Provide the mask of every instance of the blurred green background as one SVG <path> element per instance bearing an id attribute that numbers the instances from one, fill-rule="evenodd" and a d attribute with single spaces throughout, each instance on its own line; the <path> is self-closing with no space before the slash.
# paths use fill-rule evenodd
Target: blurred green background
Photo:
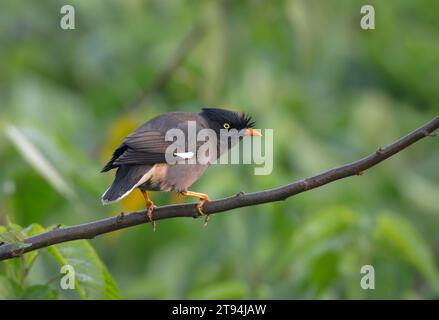
<path id="1" fill-rule="evenodd" d="M 0 233 L 25 228 L 20 234 L 29 235 L 58 224 L 69 226 L 143 208 L 142 197 L 136 192 L 119 204 L 103 207 L 99 198 L 114 176 L 98 172 L 125 135 L 149 119 L 165 111 L 197 111 L 203 106 L 222 106 L 251 113 L 257 121 L 257 128 L 274 128 L 274 170 L 270 176 L 253 176 L 253 165 L 213 166 L 191 189 L 208 193 L 212 199 L 275 187 L 357 159 L 402 136 L 437 115 L 439 94 L 439 2 L 435 0 L 408 0 L 366 1 L 376 9 L 376 30 L 364 31 L 360 27 L 362 1 L 335 0 L 217 1 L 130 0 L 126 1 L 68 1 L 75 8 L 76 30 L 62 30 L 59 26 L 63 1 L 2 1 L 0 7 L 0 223 L 5 225 Z M 359 177 L 346 179 L 277 203 L 239 209 L 214 216 L 206 229 L 201 219 L 175 219 L 160 221 L 154 235 L 148 224 L 109 234 L 88 241 L 74 242 L 0 264 L 0 298 L 215 298 L 418 299 L 439 297 L 439 170 L 439 140 L 431 137 L 415 145 Z M 67 262 L 75 266 L 81 290 L 61 290 L 59 286 L 59 265 Z M 375 269 L 375 290 L 361 290 L 361 266 L 372 265 Z M 172 194 L 152 193 L 152 197 L 158 205 L 183 201 Z"/>

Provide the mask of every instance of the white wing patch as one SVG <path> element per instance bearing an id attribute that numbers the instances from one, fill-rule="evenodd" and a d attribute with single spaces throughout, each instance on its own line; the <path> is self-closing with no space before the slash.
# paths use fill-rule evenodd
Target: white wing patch
<path id="1" fill-rule="evenodd" d="M 185 152 L 183 153 L 174 153 L 174 155 L 179 157 L 183 159 L 189 159 L 193 158 L 194 154 L 194 152 Z"/>

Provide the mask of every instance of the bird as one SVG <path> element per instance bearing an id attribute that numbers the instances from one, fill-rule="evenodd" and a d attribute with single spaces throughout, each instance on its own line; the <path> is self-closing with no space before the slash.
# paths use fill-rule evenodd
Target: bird
<path id="1" fill-rule="evenodd" d="M 189 189 L 204 173 L 211 163 L 232 147 L 241 141 L 244 136 L 263 136 L 260 132 L 254 129 L 255 123 L 250 115 L 221 108 L 206 107 L 201 109 L 201 112 L 167 112 L 159 115 L 144 124 L 125 138 L 119 146 L 115 149 L 111 158 L 100 171 L 106 172 L 116 168 L 116 172 L 112 185 L 102 194 L 102 204 L 107 205 L 119 201 L 137 188 L 142 194 L 145 202 L 147 216 L 155 232 L 156 224 L 153 216 L 154 204 L 148 195 L 148 191 L 174 192 L 180 195 L 199 198 L 197 209 L 199 216 L 205 215 L 205 225 L 207 225 L 210 216 L 204 214 L 203 205 L 211 199 L 205 193 L 190 191 Z M 201 162 L 195 159 L 195 155 L 201 150 L 201 143 L 196 141 L 194 150 L 188 150 L 190 142 L 185 140 L 183 144 L 177 144 L 184 152 L 173 152 L 171 147 L 175 140 L 167 138 L 166 133 L 173 129 L 179 130 L 186 135 L 190 135 L 189 128 L 191 122 L 197 134 L 204 129 L 210 129 L 216 139 L 208 139 L 206 146 L 212 148 L 206 153 L 207 161 Z M 230 139 L 227 148 L 220 148 L 225 139 Z M 221 132 L 229 133 L 230 137 L 222 137 Z M 172 158 L 180 161 L 168 161 Z M 195 160 L 190 163 L 189 159 Z"/>

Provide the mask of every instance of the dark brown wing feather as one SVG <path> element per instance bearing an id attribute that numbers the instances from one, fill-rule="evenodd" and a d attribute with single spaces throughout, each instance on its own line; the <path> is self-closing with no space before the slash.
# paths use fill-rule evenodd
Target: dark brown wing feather
<path id="1" fill-rule="evenodd" d="M 161 132 L 155 131 L 140 131 L 134 133 L 126 138 L 122 144 L 116 149 L 111 160 L 105 165 L 101 172 L 104 172 L 123 165 L 133 165 L 140 164 L 144 165 L 146 164 L 151 165 L 166 162 L 166 150 L 173 141 L 165 141 L 165 137 Z"/>
<path id="2" fill-rule="evenodd" d="M 135 150 L 139 152 L 146 152 L 159 153 L 164 152 L 171 142 L 165 140 L 165 135 L 158 131 L 139 131 L 132 134 L 125 138 L 124 143 L 126 145 L 130 148 Z"/>
<path id="3" fill-rule="evenodd" d="M 206 127 L 207 125 L 198 115 L 191 113 L 181 113 L 167 113 L 159 116 L 153 119 L 125 138 L 122 144 L 114 152 L 112 158 L 103 168 L 100 172 L 104 172 L 123 165 L 152 165 L 166 162 L 166 149 L 174 142 L 165 140 L 165 135 L 167 130 L 173 128 L 179 128 L 185 132 L 187 131 L 187 121 L 197 121 L 197 126 Z"/>

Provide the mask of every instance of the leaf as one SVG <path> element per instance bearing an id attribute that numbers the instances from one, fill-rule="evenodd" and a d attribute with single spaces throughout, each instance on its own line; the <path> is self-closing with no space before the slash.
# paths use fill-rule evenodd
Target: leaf
<path id="1" fill-rule="evenodd" d="M 330 239 L 339 237 L 346 230 L 355 222 L 357 217 L 351 210 L 341 207 L 335 207 L 326 209 L 312 216 L 301 226 L 300 230 L 294 232 L 287 246 L 283 248 L 281 253 L 277 259 L 274 268 L 275 272 L 278 272 L 284 269 L 285 265 L 295 257 L 299 255 L 311 255 L 312 252 L 325 251 L 323 247 L 329 244 Z"/>
<path id="2" fill-rule="evenodd" d="M 339 261 L 339 257 L 338 252 L 332 252 L 330 251 L 319 256 L 312 264 L 311 268 L 310 281 L 316 288 L 316 294 L 322 293 L 324 289 L 328 288 L 333 281 L 337 278 L 338 272 L 337 268 Z"/>
<path id="3" fill-rule="evenodd" d="M 73 190 L 58 171 L 43 154 L 38 148 L 20 129 L 15 126 L 10 124 L 11 125 L 6 126 L 6 135 L 29 164 L 47 180 L 53 187 L 57 191 L 68 199 L 72 199 L 75 195 Z"/>
<path id="4" fill-rule="evenodd" d="M 48 247 L 47 249 L 53 256 L 60 266 L 67 265 L 73 266 L 76 278 L 75 285 L 76 290 L 82 299 L 120 299 L 120 294 L 116 284 L 106 268 L 99 258 L 92 246 L 85 240 L 81 240 Z M 33 224 L 20 231 L 20 226 L 11 226 L 10 231 L 6 228 L 2 227 L 0 236 L 3 242 L 17 244 L 21 245 L 25 238 L 45 231 L 45 230 L 40 224 Z M 24 268 L 22 263 L 25 263 L 25 267 L 31 266 L 35 260 L 38 251 L 33 251 L 23 256 L 23 259 L 12 259 L 4 262 L 6 273 L 9 279 L 15 283 L 21 283 Z M 34 286 L 26 289 L 24 295 L 30 299 L 53 299 L 57 298 L 56 292 L 45 286 Z"/>
<path id="5" fill-rule="evenodd" d="M 437 206 L 439 194 L 439 189 L 436 183 L 428 177 L 424 177 L 420 175 L 412 173 L 406 173 L 400 180 L 399 187 L 404 197 L 408 203 L 411 203 L 427 213 L 438 214 Z"/>
<path id="6" fill-rule="evenodd" d="M 0 242 L 7 244 L 13 245 L 14 248 L 18 250 L 19 249 L 25 248 L 31 246 L 31 244 L 25 243 L 24 244 L 25 237 L 22 233 L 21 231 L 14 229 L 10 229 L 10 231 L 5 231 L 7 232 L 0 233 Z"/>
<path id="7" fill-rule="evenodd" d="M 378 243 L 386 245 L 390 249 L 389 251 L 398 255 L 404 259 L 419 271 L 432 286 L 435 290 L 439 292 L 439 275 L 437 271 L 432 251 L 417 230 L 405 219 L 397 215 L 385 213 L 378 217 L 375 238 Z"/>
<path id="8" fill-rule="evenodd" d="M 29 287 L 22 293 L 22 294 L 21 298 L 25 300 L 54 300 L 58 299 L 58 292 L 45 285 L 34 285 Z"/>
<path id="9" fill-rule="evenodd" d="M 340 207 L 326 209 L 310 218 L 293 236 L 292 241 L 292 246 L 294 251 L 304 251 L 334 236 L 340 235 L 343 231 L 348 229 L 355 221 L 356 217 L 352 211 L 346 208 Z"/>
<path id="10" fill-rule="evenodd" d="M 21 290 L 19 286 L 13 281 L 5 276 L 0 276 L 0 300 L 17 299 L 21 298 Z"/>
<path id="11" fill-rule="evenodd" d="M 61 267 L 65 265 L 69 265 L 73 267 L 75 272 L 75 288 L 81 299 L 120 299 L 121 297 L 117 285 L 105 266 L 100 259 L 91 245 L 85 240 L 76 240 L 78 241 L 69 242 L 53 246 L 47 248 Z"/>
<path id="12" fill-rule="evenodd" d="M 0 226 L 0 242 L 11 245 L 17 251 L 30 245 L 23 242 L 25 238 L 24 234 L 20 231 L 21 227 L 10 223 L 8 227 Z M 12 281 L 18 285 L 22 282 L 23 272 L 24 269 L 23 264 L 23 259 L 18 258 L 16 259 L 9 259 L 3 262 L 5 270 L 6 276 Z"/>
<path id="13" fill-rule="evenodd" d="M 20 231 L 16 230 L 13 229 L 13 230 L 2 232 L 0 235 L 0 241 L 5 243 L 8 244 L 12 244 L 22 242 L 25 240 L 24 236 Z"/>

